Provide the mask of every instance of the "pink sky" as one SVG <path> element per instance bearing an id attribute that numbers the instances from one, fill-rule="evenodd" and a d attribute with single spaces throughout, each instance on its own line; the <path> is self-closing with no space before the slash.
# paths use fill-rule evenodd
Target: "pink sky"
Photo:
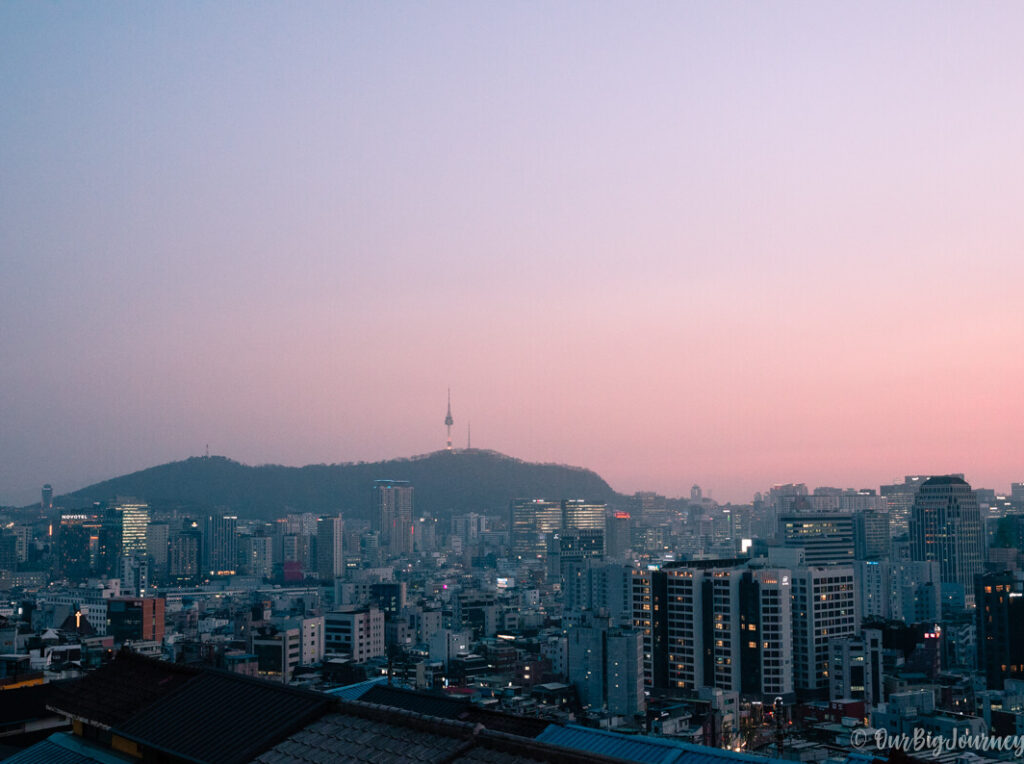
<path id="1" fill-rule="evenodd" d="M 1013 5 L 857 4 L 558 5 L 324 5 L 108 6 L 86 15 L 67 7 L 8 2 L 0 11 L 0 201 L 0 447 L 0 503 L 28 503 L 46 481 L 63 490 L 210 449 L 244 462 L 293 464 L 369 460 L 423 453 L 443 446 L 445 389 L 451 385 L 458 445 L 472 420 L 474 445 L 528 459 L 590 466 L 621 492 L 648 489 L 679 496 L 695 481 L 722 500 L 744 501 L 777 481 L 868 488 L 909 473 L 964 472 L 972 484 L 1003 489 L 1024 477 L 1024 313 L 1017 293 L 1024 276 L 1024 93 L 1023 9 Z"/>

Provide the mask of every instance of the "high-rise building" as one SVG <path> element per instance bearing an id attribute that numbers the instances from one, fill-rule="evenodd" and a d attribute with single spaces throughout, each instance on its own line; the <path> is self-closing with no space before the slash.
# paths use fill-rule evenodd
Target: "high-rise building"
<path id="1" fill-rule="evenodd" d="M 0 532 L 0 571 L 7 571 L 14 572 L 17 568 L 17 539 L 14 535 L 7 532 Z"/>
<path id="2" fill-rule="evenodd" d="M 97 562 L 101 524 L 99 518 L 94 515 L 82 513 L 62 514 L 58 532 L 58 544 L 60 567 L 62 574 L 72 581 L 84 580 L 89 576 Z"/>
<path id="3" fill-rule="evenodd" d="M 888 512 L 884 510 L 868 509 L 856 512 L 853 516 L 854 524 L 854 557 L 858 560 L 887 560 L 890 556 L 890 530 Z"/>
<path id="4" fill-rule="evenodd" d="M 779 537 L 785 547 L 798 547 L 804 549 L 806 565 L 848 564 L 854 560 L 854 523 L 852 514 L 840 513 L 797 512 L 779 514 Z"/>
<path id="5" fill-rule="evenodd" d="M 567 567 L 572 564 L 579 564 L 586 560 L 603 561 L 605 556 L 605 548 L 604 529 L 564 529 L 550 536 L 548 542 L 548 575 L 554 580 L 564 577 Z"/>
<path id="6" fill-rule="evenodd" d="M 974 597 L 974 577 L 982 572 L 984 543 L 978 502 L 969 484 L 960 476 L 938 476 L 927 479 L 920 487 L 914 501 L 910 523 L 911 556 L 914 561 L 938 561 L 944 601 L 948 597 L 961 598 L 965 605 L 972 606 Z"/>
<path id="7" fill-rule="evenodd" d="M 321 517 L 318 523 L 317 542 L 317 569 L 319 578 L 324 581 L 331 581 L 344 575 L 345 570 L 344 555 L 344 522 L 341 515 Z"/>
<path id="8" fill-rule="evenodd" d="M 122 515 L 122 546 L 121 550 L 123 555 L 146 555 L 147 529 L 150 519 L 149 508 L 147 504 L 130 500 L 119 502 L 115 509 Z"/>
<path id="9" fill-rule="evenodd" d="M 150 573 L 153 578 L 162 582 L 166 578 L 170 532 L 170 525 L 166 522 L 151 522 L 147 528 L 147 553 L 152 563 Z"/>
<path id="10" fill-rule="evenodd" d="M 179 583 L 192 583 L 201 578 L 202 567 L 201 563 L 202 533 L 196 528 L 186 528 L 171 534 L 169 539 L 168 552 L 168 578 Z"/>
<path id="11" fill-rule="evenodd" d="M 860 627 L 853 564 L 801 567 L 793 570 L 793 601 L 792 605 L 793 635 L 794 682 L 796 690 L 810 697 L 824 696 L 829 687 L 828 668 L 830 640 L 855 636 Z"/>
<path id="12" fill-rule="evenodd" d="M 631 553 L 631 516 L 629 512 L 616 511 L 611 516 L 606 518 L 606 558 L 613 560 L 625 560 Z"/>
<path id="13" fill-rule="evenodd" d="M 48 512 L 53 509 L 53 489 L 51 484 L 46 484 L 42 487 L 41 496 L 41 508 L 44 513 Z"/>
<path id="14" fill-rule="evenodd" d="M 95 567 L 96 572 L 114 577 L 118 576 L 120 571 L 120 556 L 146 555 L 147 529 L 149 522 L 149 506 L 131 499 L 119 498 L 116 505 L 105 510 L 99 536 L 99 558 Z"/>
<path id="15" fill-rule="evenodd" d="M 793 699 L 793 623 L 791 617 L 791 575 L 787 568 L 751 568 L 746 560 L 696 560 L 670 564 L 657 571 L 633 569 L 633 626 L 643 634 L 645 684 L 649 687 L 695 692 L 705 687 L 773 700 L 776 696 Z"/>
<path id="16" fill-rule="evenodd" d="M 273 574 L 273 537 L 264 535 L 242 536 L 241 543 L 241 552 L 243 563 L 243 569 L 246 574 L 259 578 L 271 578 Z"/>
<path id="17" fill-rule="evenodd" d="M 1010 500 L 1014 507 L 1019 511 L 1024 511 L 1024 482 L 1015 482 L 1011 484 Z"/>
<path id="18" fill-rule="evenodd" d="M 221 514 L 207 516 L 203 523 L 202 568 L 205 575 L 222 574 L 229 574 L 235 571 L 238 563 L 239 555 L 237 516 Z"/>
<path id="19" fill-rule="evenodd" d="M 670 518 L 666 497 L 653 492 L 636 492 L 632 499 L 634 518 L 647 525 L 660 525 L 668 522 Z"/>
<path id="20" fill-rule="evenodd" d="M 977 576 L 975 595 L 977 607 L 976 616 L 978 667 L 986 676 L 988 689 L 1002 689 L 1006 678 L 1024 679 L 1024 640 L 1017 639 L 1024 631 L 1024 577 L 1018 570 Z"/>
<path id="21" fill-rule="evenodd" d="M 546 556 L 548 539 L 562 528 L 562 510 L 560 502 L 541 499 L 516 499 L 511 502 L 510 540 L 513 556 L 520 559 L 542 559 Z"/>
<path id="22" fill-rule="evenodd" d="M 914 500 L 920 486 L 927 480 L 929 476 L 917 475 L 904 476 L 904 482 L 881 486 L 879 492 L 886 504 L 889 512 L 891 534 L 894 538 L 906 535 L 909 531 L 909 524 Z"/>
<path id="23" fill-rule="evenodd" d="M 576 687 L 581 705 L 599 710 L 603 708 L 611 713 L 631 716 L 643 713 L 645 706 L 643 678 L 643 641 L 641 632 L 630 629 L 611 628 L 606 621 L 594 625 L 571 628 L 568 633 L 567 650 L 568 679 Z"/>
<path id="24" fill-rule="evenodd" d="M 375 501 L 374 530 L 380 531 L 380 545 L 394 557 L 413 553 L 413 485 L 407 481 L 391 480 L 377 480 L 374 487 Z"/>
<path id="25" fill-rule="evenodd" d="M 607 508 L 605 504 L 591 503 L 582 499 L 562 500 L 562 529 L 571 529 L 605 530 Z"/>

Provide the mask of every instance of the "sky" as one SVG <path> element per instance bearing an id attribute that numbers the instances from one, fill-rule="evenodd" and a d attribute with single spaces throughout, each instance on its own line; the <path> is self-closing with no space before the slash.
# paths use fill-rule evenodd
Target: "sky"
<path id="1" fill-rule="evenodd" d="M 251 464 L 333 463 L 410 456 L 443 448 L 446 393 L 451 387 L 455 445 L 492 449 L 524 459 L 589 466 L 619 491 L 655 490 L 676 497 L 698 483 L 717 500 L 745 501 L 777 482 L 872 488 L 906 474 L 964 473 L 972 484 L 1004 490 L 1024 477 L 1024 214 L 1024 5 L 1008 2 L 815 2 L 43 3 L 12 0 L 0 10 L 0 504 L 28 504 L 48 481 L 59 495 L 93 482 L 206 451 Z"/>

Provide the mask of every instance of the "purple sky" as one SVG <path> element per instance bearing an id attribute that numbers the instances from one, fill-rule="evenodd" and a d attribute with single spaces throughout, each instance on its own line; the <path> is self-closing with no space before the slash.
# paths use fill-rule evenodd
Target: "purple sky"
<path id="1" fill-rule="evenodd" d="M 1003 489 L 1024 477 L 1024 308 L 1019 294 L 1024 275 L 1024 6 L 1012 3 L 162 3 L 11 3 L 0 10 L 0 503 L 28 503 L 48 481 L 61 493 L 101 479 L 210 450 L 249 463 L 299 464 L 382 459 L 441 448 L 446 387 L 452 386 L 457 446 L 472 421 L 473 444 L 528 459 L 591 466 L 623 492 L 650 489 L 678 496 L 696 482 L 722 500 L 745 500 L 777 481 L 870 488 L 909 473 L 964 472 L 973 484 Z"/>

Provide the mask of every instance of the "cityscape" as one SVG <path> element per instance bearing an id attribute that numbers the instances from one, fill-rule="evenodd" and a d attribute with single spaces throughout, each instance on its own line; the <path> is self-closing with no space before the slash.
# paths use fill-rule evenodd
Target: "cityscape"
<path id="1" fill-rule="evenodd" d="M 0 7 L 0 763 L 18 764 L 930 764 L 990 764 L 1024 759 L 1024 322 L 1013 286 L 1024 281 L 1024 44 L 1024 5 L 1009 3 L 638 2 L 360 3 L 349 0 L 158 3 L 5 0 Z"/>
<path id="2" fill-rule="evenodd" d="M 364 486 L 364 507 L 330 514 L 285 511 L 270 519 L 125 496 L 89 503 L 44 485 L 38 505 L 6 511 L 0 542 L 0 574 L 10 598 L 3 608 L 3 695 L 31 694 L 2 736 L 16 744 L 67 728 L 101 746 L 149 760 L 305 761 L 317 747 L 307 736 L 327 724 L 338 745 L 352 746 L 331 700 L 379 706 L 475 723 L 588 755 L 621 735 L 619 760 L 643 760 L 653 752 L 685 758 L 705 748 L 755 760 L 846 761 L 854 752 L 884 759 L 894 752 L 873 746 L 878 730 L 912 739 L 916 729 L 944 739 L 982 735 L 1016 736 L 1024 719 L 1024 644 L 1015 636 L 1024 619 L 1024 481 L 1003 491 L 973 486 L 961 475 L 912 475 L 874 489 L 775 484 L 743 504 L 717 503 L 696 485 L 681 499 L 646 491 L 605 500 L 571 496 L 509 496 L 503 506 L 423 514 L 415 483 L 383 476 Z M 298 689 L 321 710 L 303 723 L 282 721 L 277 736 L 227 754 L 206 740 L 193 749 L 168 739 L 166 725 L 147 728 L 127 709 L 112 724 L 93 717 L 107 692 L 139 682 L 195 682 L 205 675 L 262 681 L 270 703 L 274 687 Z M 513 469 L 535 467 L 496 453 L 454 448 L 449 434 L 454 423 L 449 393 L 442 450 L 422 457 L 443 473 L 479 457 Z M 142 702 L 141 715 L 172 713 L 177 691 L 156 692 Z M 229 685 L 216 691 L 226 704 L 253 690 Z M 229 460 L 206 454 L 183 463 L 201 467 Z M 522 749 L 544 760 L 558 760 L 559 750 Z"/>

